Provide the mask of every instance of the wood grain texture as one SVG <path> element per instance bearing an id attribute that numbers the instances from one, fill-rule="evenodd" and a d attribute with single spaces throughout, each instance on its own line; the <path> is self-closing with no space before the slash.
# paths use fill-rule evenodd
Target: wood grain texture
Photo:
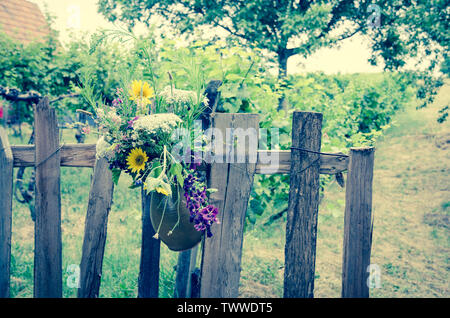
<path id="1" fill-rule="evenodd" d="M 220 224 L 213 224 L 212 229 L 213 237 L 204 239 L 202 258 L 200 296 L 204 297 L 232 298 L 238 296 L 239 281 L 241 268 L 241 261 L 243 238 L 244 221 L 256 167 L 256 163 L 212 163 L 210 170 L 209 187 L 219 189 L 214 193 L 210 195 L 210 202 L 218 207 Z M 224 136 L 226 129 L 253 128 L 257 136 L 259 125 L 259 117 L 255 114 L 216 114 L 213 118 L 213 126 L 221 131 Z M 234 147 L 223 150 L 231 157 L 231 151 Z M 235 145 L 242 146 L 243 140 L 238 140 Z M 226 143 L 230 145 L 235 143 L 229 139 Z M 246 147 L 246 156 L 250 152 Z"/>
<path id="2" fill-rule="evenodd" d="M 174 298 L 187 298 L 187 286 L 190 273 L 189 272 L 191 256 L 191 249 L 179 252 L 177 265 L 176 268 L 176 274 L 174 294 Z"/>
<path id="3" fill-rule="evenodd" d="M 258 159 L 256 167 L 256 174 L 289 174 L 291 167 L 291 151 L 287 150 L 275 150 L 271 151 L 267 150 L 258 150 Z M 320 174 L 336 174 L 347 170 L 348 162 L 348 158 L 344 157 L 324 155 L 322 154 L 319 161 L 320 163 Z M 265 158 L 263 157 L 272 158 L 274 162 L 278 161 L 278 165 L 267 163 L 261 158 Z M 343 153 L 335 153 L 337 155 Z"/>
<path id="4" fill-rule="evenodd" d="M 79 167 L 94 167 L 96 159 L 96 144 L 66 144 L 68 145 L 63 145 L 60 151 L 60 159 L 61 157 L 60 166 Z M 14 145 L 12 148 L 14 159 L 14 167 L 32 167 L 35 163 L 35 145 Z"/>
<path id="5" fill-rule="evenodd" d="M 291 151 L 287 150 L 276 150 L 272 151 L 264 150 L 258 150 L 258 160 L 256 164 L 256 174 L 286 174 L 290 173 L 291 157 Z M 62 146 L 61 153 L 61 166 L 84 167 L 93 167 L 95 163 L 95 144 L 68 144 Z M 320 157 L 320 174 L 335 174 L 347 170 L 348 162 L 348 158 L 322 155 Z M 34 166 L 34 145 L 12 145 L 12 150 L 14 158 L 14 167 L 29 167 Z M 272 165 L 263 160 L 263 158 L 271 158 L 277 161 L 278 165 Z"/>
<path id="6" fill-rule="evenodd" d="M 112 174 L 107 160 L 103 158 L 97 161 L 94 170 L 90 192 L 85 224 L 85 228 L 80 267 L 80 286 L 78 293 L 78 298 L 98 298 L 101 280 L 103 259 L 107 233 L 107 227 L 108 217 L 112 203 L 114 185 L 112 179 Z"/>
<path id="7" fill-rule="evenodd" d="M 0 298 L 6 298 L 10 297 L 10 265 L 11 259 L 12 209 L 13 183 L 13 156 L 5 129 L 0 126 L 0 191 L 1 195 L 0 206 Z"/>
<path id="8" fill-rule="evenodd" d="M 318 213 L 320 184 L 319 179 L 320 155 L 293 149 L 290 173 L 290 187 L 286 229 L 284 288 L 284 298 L 312 298 L 314 290 L 315 260 L 316 256 L 317 223 Z M 321 145 L 321 134 L 322 114 L 313 112 L 293 112 L 292 146 L 319 152 Z"/>
<path id="9" fill-rule="evenodd" d="M 160 240 L 152 238 L 156 233 L 153 228 L 150 217 L 151 195 L 146 195 L 144 190 L 141 190 L 142 202 L 142 235 L 141 248 L 140 269 L 138 281 L 138 298 L 158 298 L 159 294 L 159 282 L 160 260 Z"/>
<path id="10" fill-rule="evenodd" d="M 350 152 L 350 164 L 347 178 L 344 229 L 343 263 L 342 282 L 342 297 L 361 298 L 365 298 L 369 297 L 369 288 L 367 282 L 369 274 L 367 270 L 370 263 L 372 236 L 372 192 L 374 157 L 374 148 L 352 148 Z"/>
<path id="11" fill-rule="evenodd" d="M 57 120 L 55 109 L 49 107 L 48 97 L 44 97 L 35 107 L 35 143 L 36 161 L 41 164 L 36 166 L 35 201 L 35 211 L 36 215 L 35 228 L 35 247 L 34 270 L 34 296 L 38 298 L 50 298 L 62 297 L 62 252 L 61 229 L 61 208 L 60 185 L 60 168 L 59 137 Z"/>

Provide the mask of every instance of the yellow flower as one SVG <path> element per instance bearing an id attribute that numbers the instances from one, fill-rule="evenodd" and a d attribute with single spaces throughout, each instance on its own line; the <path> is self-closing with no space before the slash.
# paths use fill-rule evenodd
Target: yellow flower
<path id="1" fill-rule="evenodd" d="M 140 172 L 140 171 L 145 169 L 145 164 L 148 160 L 148 158 L 145 152 L 140 148 L 134 148 L 130 153 L 127 158 L 128 168 L 134 173 Z"/>
<path id="2" fill-rule="evenodd" d="M 154 97 L 154 92 L 153 88 L 149 86 L 150 85 L 146 82 L 142 82 L 142 80 L 136 81 L 138 80 L 133 80 L 131 88 L 129 92 L 130 96 L 130 100 L 133 100 L 144 106 L 145 106 L 150 103 L 150 98 Z"/>
<path id="3" fill-rule="evenodd" d="M 168 191 L 161 187 L 157 187 L 155 190 L 159 193 L 164 194 L 166 196 L 170 195 L 169 194 Z"/>

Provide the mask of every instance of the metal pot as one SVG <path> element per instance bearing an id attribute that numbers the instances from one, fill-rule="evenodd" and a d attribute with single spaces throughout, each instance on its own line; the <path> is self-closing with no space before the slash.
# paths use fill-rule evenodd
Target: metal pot
<path id="1" fill-rule="evenodd" d="M 194 229 L 194 223 L 190 222 L 190 213 L 186 206 L 186 201 L 183 194 L 183 190 L 178 188 L 173 191 L 171 198 L 162 194 L 154 192 L 151 193 L 150 206 L 150 217 L 153 228 L 158 234 L 160 240 L 167 245 L 170 250 L 177 251 L 181 251 L 189 249 L 197 245 L 201 240 L 203 233 Z M 177 222 L 179 222 L 177 226 L 174 228 Z"/>

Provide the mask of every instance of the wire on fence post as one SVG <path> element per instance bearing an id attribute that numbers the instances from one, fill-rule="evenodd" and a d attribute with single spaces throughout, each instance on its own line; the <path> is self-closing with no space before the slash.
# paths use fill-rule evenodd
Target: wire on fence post
<path id="1" fill-rule="evenodd" d="M 62 144 L 52 153 L 46 158 L 37 163 L 35 163 L 35 167 L 37 167 L 44 163 L 57 153 L 57 152 L 61 150 L 64 145 L 64 143 Z"/>
<path id="2" fill-rule="evenodd" d="M 319 152 L 306 149 L 298 147 L 291 147 L 291 149 L 299 150 L 302 151 L 312 153 L 323 155 L 333 156 L 347 158 L 350 156 L 343 154 L 330 153 L 320 152 Z"/>
<path id="3" fill-rule="evenodd" d="M 328 153 L 322 152 L 314 151 L 298 147 L 291 147 L 291 151 L 292 149 L 301 151 L 311 153 L 322 155 L 333 156 L 338 157 L 347 158 L 350 156 L 343 154 Z M 299 174 L 303 172 L 309 168 L 313 165 L 319 160 L 320 160 L 320 155 L 319 158 L 318 158 L 314 160 L 303 169 L 301 171 L 297 172 Z"/>

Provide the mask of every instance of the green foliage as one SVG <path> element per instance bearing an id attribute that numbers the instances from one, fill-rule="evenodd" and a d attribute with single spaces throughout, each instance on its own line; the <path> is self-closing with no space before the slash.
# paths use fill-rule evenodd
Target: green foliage
<path id="1" fill-rule="evenodd" d="M 267 58 L 253 50 L 236 47 L 227 47 L 225 42 L 218 41 L 213 43 L 202 41 L 195 41 L 189 46 L 175 48 L 175 41 L 165 39 L 157 49 L 159 64 L 158 76 L 163 76 L 167 71 L 171 73 L 176 87 L 184 87 L 189 88 L 192 82 L 186 69 L 178 65 L 176 61 L 189 61 L 197 65 L 206 81 L 213 79 L 222 79 L 221 96 L 217 110 L 221 112 L 248 112 L 260 114 L 260 127 L 269 129 L 274 127 L 279 129 L 280 149 L 289 149 L 291 142 L 291 131 L 292 113 L 296 110 L 312 110 L 324 113 L 322 147 L 323 152 L 347 152 L 348 148 L 354 146 L 373 145 L 389 126 L 393 115 L 413 101 L 420 86 L 416 82 L 418 78 L 415 73 L 392 73 L 337 75 L 327 75 L 319 73 L 303 75 L 290 75 L 281 83 L 270 71 L 270 64 Z M 272 216 L 286 209 L 288 198 L 289 176 L 273 175 L 271 176 L 258 176 L 255 180 L 247 217 L 248 224 L 269 222 Z M 290 106 L 289 110 L 277 110 L 278 100 L 284 94 Z M 331 181 L 331 176 L 322 176 L 321 182 L 323 188 Z"/>
<path id="2" fill-rule="evenodd" d="M 269 129 L 274 127 L 279 129 L 280 149 L 289 149 L 291 142 L 291 131 L 292 113 L 296 110 L 312 110 L 324 113 L 322 151 L 329 152 L 347 152 L 348 148 L 354 146 L 373 145 L 389 126 L 393 115 L 413 101 L 419 87 L 416 83 L 416 74 L 406 73 L 355 74 L 347 75 L 327 75 L 319 73 L 303 75 L 288 75 L 282 85 L 276 76 L 270 73 L 270 65 L 267 59 L 252 50 L 235 47 L 227 48 L 224 42 L 207 43 L 203 41 L 193 42 L 190 46 L 174 49 L 174 41 L 166 40 L 161 47 L 161 70 L 171 71 L 179 81 L 177 85 L 185 85 L 190 82 L 185 72 L 173 67 L 173 62 L 183 56 L 188 56 L 201 66 L 206 80 L 219 79 L 223 81 L 218 109 L 221 112 L 250 112 L 260 114 L 260 127 Z M 271 223 L 271 217 L 286 209 L 288 200 L 289 175 L 273 175 L 269 176 L 256 176 L 248 211 L 247 220 L 249 224 Z M 290 106 L 289 111 L 277 110 L 278 101 L 281 95 L 286 97 Z M 322 176 L 321 181 L 322 189 L 331 181 L 331 176 Z"/>
<path id="3" fill-rule="evenodd" d="M 28 45 L 24 45 L 14 41 L 9 37 L 2 33 L 0 40 L 0 75 L 0 85 L 16 87 L 23 91 L 27 91 L 32 90 L 37 91 L 43 94 L 49 94 L 58 90 L 50 85 L 53 80 L 63 75 L 59 73 L 54 73 L 56 66 L 52 61 L 56 48 L 52 41 L 46 41 L 42 43 L 32 43 Z"/>
<path id="4" fill-rule="evenodd" d="M 99 12 L 111 21 L 119 20 L 132 27 L 138 22 L 143 22 L 149 25 L 153 16 L 162 17 L 165 23 L 173 27 L 182 34 L 192 35 L 201 25 L 210 27 L 213 33 L 218 30 L 225 31 L 229 36 L 228 41 L 236 40 L 246 47 L 266 50 L 274 56 L 279 70 L 280 86 L 287 73 L 287 61 L 290 56 L 300 54 L 306 57 L 322 47 L 332 47 L 339 44 L 342 40 L 361 34 L 367 35 L 372 56 L 369 61 L 374 65 L 381 64 L 387 70 L 404 70 L 408 63 L 415 62 L 414 67 L 425 80 L 421 88 L 421 94 L 425 106 L 432 102 L 442 82 L 434 72 L 439 69 L 448 76 L 449 22 L 448 0 L 423 0 L 412 2 L 408 0 L 380 0 L 375 3 L 371 0 L 357 1 L 350 0 L 336 1 L 294 1 L 290 0 L 276 1 L 255 0 L 247 1 L 166 0 L 162 1 L 148 0 L 139 0 L 131 2 L 123 0 L 99 0 Z M 443 122 L 448 115 L 448 109 L 442 109 L 438 122 Z"/>
<path id="5" fill-rule="evenodd" d="M 51 98 L 70 93 L 76 92 L 76 88 L 81 82 L 80 76 L 84 75 L 83 70 L 86 65 L 93 65 L 89 78 L 96 92 L 101 92 L 107 101 L 112 101 L 115 88 L 118 84 L 120 70 L 130 66 L 130 56 L 115 47 L 117 43 L 103 46 L 91 54 L 89 43 L 83 38 L 76 38 L 65 47 L 61 47 L 56 40 L 56 36 L 50 35 L 44 42 L 35 42 L 25 45 L 14 40 L 4 34 L 0 34 L 0 86 L 15 87 L 21 92 L 35 91 Z M 89 104 L 85 103 L 84 98 L 78 98 L 64 99 L 53 105 L 60 110 L 59 114 L 72 114 L 77 109 L 92 110 Z M 32 122 L 33 118 L 31 105 L 24 102 L 18 102 L 13 105 L 11 115 L 15 116 L 19 122 Z"/>
<path id="6" fill-rule="evenodd" d="M 374 145 L 377 139 L 390 126 L 392 117 L 397 112 L 413 101 L 415 94 L 415 88 L 410 86 L 410 81 L 402 74 L 378 74 L 327 75 L 321 74 L 310 74 L 303 76 L 292 76 L 288 77 L 289 89 L 285 94 L 292 108 L 289 112 L 277 112 L 275 106 L 267 107 L 264 101 L 260 104 L 256 104 L 258 93 L 257 86 L 251 97 L 252 103 L 252 112 L 260 112 L 263 119 L 261 127 L 280 127 L 280 149 L 288 149 L 291 145 L 291 133 L 292 111 L 297 110 L 311 110 L 323 113 L 323 125 L 322 152 L 346 152 L 349 147 L 355 146 Z M 266 223 L 274 215 L 286 209 L 288 200 L 289 186 L 289 176 L 267 176 L 263 175 L 255 179 L 251 201 L 249 207 L 249 223 Z M 322 189 L 332 180 L 330 176 L 321 176 L 321 183 Z M 276 96 L 271 101 L 276 104 Z M 257 222 L 258 217 L 264 220 Z"/>
<path id="7" fill-rule="evenodd" d="M 78 86 L 82 84 L 85 77 L 89 78 L 90 83 L 89 88 L 101 96 L 105 102 L 111 103 L 115 96 L 115 90 L 120 85 L 121 79 L 121 74 L 126 70 L 132 67 L 132 55 L 118 43 L 107 43 L 99 47 L 95 50 L 91 50 L 91 44 L 84 37 L 70 43 L 66 51 L 63 53 L 61 58 L 74 64 L 74 74 L 78 77 L 72 82 L 71 89 L 76 91 Z M 83 98 L 79 98 L 75 103 L 69 105 L 72 110 L 81 109 L 92 111 L 93 109 L 91 105 L 87 104 Z"/>
<path id="8" fill-rule="evenodd" d="M 152 83 L 155 91 L 159 92 L 168 85 L 201 93 L 204 88 L 203 83 L 213 79 L 222 79 L 221 96 L 217 110 L 221 112 L 251 112 L 260 114 L 262 128 L 279 128 L 280 149 L 289 149 L 291 140 L 291 128 L 292 112 L 296 110 L 312 110 L 324 113 L 322 151 L 345 152 L 348 147 L 372 144 L 390 124 L 392 115 L 411 101 L 420 86 L 416 83 L 423 78 L 414 73 L 400 73 L 337 75 L 313 74 L 287 76 L 282 82 L 271 72 L 272 64 L 261 50 L 230 46 L 226 41 L 194 41 L 188 45 L 182 46 L 169 38 L 159 39 L 151 34 L 141 38 L 135 38 L 132 45 L 123 41 L 102 41 L 102 34 L 98 34 L 90 43 L 80 40 L 73 42 L 61 55 L 72 64 L 65 68 L 72 68 L 82 76 L 72 80 L 85 84 L 80 91 L 91 97 L 88 105 L 80 99 L 66 104 L 71 109 L 81 108 L 89 110 L 98 103 L 110 104 L 116 88 L 130 82 L 131 78 L 124 78 L 124 74 L 133 73 Z M 254 223 L 259 218 L 267 219 L 272 215 L 284 210 L 288 197 L 289 176 L 261 176 L 256 179 L 248 216 L 249 223 Z M 282 95 L 287 99 L 290 109 L 278 111 L 276 106 Z M 328 177 L 322 179 L 322 187 L 330 181 Z M 127 32 L 118 30 L 121 36 Z M 95 97 L 93 92 L 100 92 Z M 152 67 L 148 67 L 150 59 Z"/>
<path id="9" fill-rule="evenodd" d="M 307 55 L 319 48 L 336 41 L 342 34 L 331 37 L 331 31 L 336 31 L 340 23 L 351 16 L 360 22 L 367 13 L 356 9 L 353 1 L 342 1 L 338 3 L 323 1 L 314 2 L 304 1 L 284 1 L 268 2 L 264 0 L 242 1 L 207 1 L 203 0 L 189 1 L 185 0 L 177 1 L 170 0 L 164 1 L 153 1 L 143 0 L 130 2 L 121 0 L 100 0 L 99 5 L 99 11 L 111 21 L 121 20 L 131 27 L 140 21 L 148 24 L 150 19 L 153 15 L 160 15 L 182 33 L 191 33 L 199 26 L 206 25 L 223 30 L 252 48 L 265 49 L 278 55 L 278 60 L 284 74 L 286 70 L 286 59 L 295 54 L 302 54 Z M 288 49 L 288 43 L 296 43 L 297 47 Z M 300 41 L 304 38 L 309 41 Z"/>
<path id="10" fill-rule="evenodd" d="M 227 73 L 219 78 L 224 81 L 219 109 L 223 111 L 260 113 L 261 128 L 279 128 L 280 149 L 289 149 L 291 141 L 291 132 L 292 112 L 296 110 L 312 110 L 324 113 L 322 148 L 324 152 L 346 152 L 349 146 L 373 145 L 376 140 L 390 125 L 392 116 L 412 101 L 416 93 L 416 88 L 408 74 L 396 73 L 339 75 L 312 74 L 288 76 L 283 87 L 279 85 L 279 81 L 264 68 L 265 61 L 251 54 L 247 56 L 236 48 L 231 56 L 221 55 L 221 61 Z M 247 219 L 250 224 L 268 222 L 272 216 L 286 209 L 288 200 L 289 176 L 274 175 L 270 176 L 258 176 L 255 180 L 251 200 L 249 204 Z M 278 111 L 276 105 L 281 94 L 285 95 L 291 108 L 289 111 Z M 210 47 L 197 51 L 197 53 L 214 60 Z M 323 187 L 330 181 L 331 177 L 323 177 L 321 183 Z M 217 71 L 211 72 L 212 76 L 222 73 Z M 215 65 L 213 60 L 207 65 Z"/>
<path id="11" fill-rule="evenodd" d="M 64 91 L 63 87 L 64 83 L 70 81 L 70 76 L 58 68 L 58 62 L 53 59 L 56 54 L 56 45 L 50 38 L 44 42 L 40 43 L 32 43 L 28 45 L 24 45 L 13 40 L 4 34 L 0 34 L 0 86 L 16 87 L 21 92 L 35 91 L 45 95 L 57 95 Z M 14 115 L 18 117 L 20 121 L 28 121 L 32 119 L 31 113 L 32 111 L 31 106 L 22 102 L 17 104 L 14 110 Z M 63 85 L 53 85 L 56 82 Z"/>

